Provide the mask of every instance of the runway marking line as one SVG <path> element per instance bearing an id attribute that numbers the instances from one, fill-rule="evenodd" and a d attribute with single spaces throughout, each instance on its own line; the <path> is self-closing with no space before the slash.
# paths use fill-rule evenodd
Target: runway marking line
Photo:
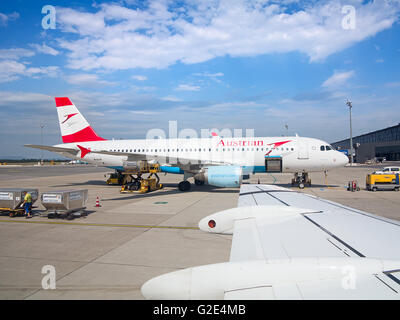
<path id="1" fill-rule="evenodd" d="M 146 225 L 136 225 L 116 224 L 112 224 L 90 223 L 82 223 L 72 222 L 50 221 L 35 221 L 31 220 L 27 221 L 17 220 L 1 220 L 0 218 L 0 223 L 4 222 L 9 223 L 42 224 L 65 225 L 82 226 L 86 226 L 109 227 L 127 227 L 132 228 L 165 229 L 172 229 L 195 230 L 199 230 L 199 228 L 197 227 L 171 226 Z"/>

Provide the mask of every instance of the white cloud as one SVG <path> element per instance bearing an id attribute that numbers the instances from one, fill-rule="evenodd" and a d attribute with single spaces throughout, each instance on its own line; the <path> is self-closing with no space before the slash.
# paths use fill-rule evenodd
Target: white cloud
<path id="1" fill-rule="evenodd" d="M 202 72 L 204 73 L 195 73 L 192 75 L 203 77 L 215 78 L 218 77 L 222 77 L 225 75 L 221 72 L 213 73 L 206 72 Z"/>
<path id="2" fill-rule="evenodd" d="M 161 113 L 159 112 L 151 111 L 141 110 L 137 110 L 135 111 L 129 111 L 133 114 L 140 115 L 155 115 Z"/>
<path id="3" fill-rule="evenodd" d="M 55 77 L 59 74 L 59 69 L 57 66 L 39 67 L 28 67 L 23 63 L 17 61 L 11 60 L 2 60 L 0 63 L 0 83 L 14 81 L 18 79 L 22 76 L 32 77 L 37 78 L 41 76 Z"/>
<path id="4" fill-rule="evenodd" d="M 26 107 L 27 104 L 32 103 L 48 103 L 50 102 L 52 98 L 50 96 L 38 93 L 26 92 L 0 91 L 0 105 L 4 106 L 8 106 L 12 104 L 16 105 L 21 104 Z"/>
<path id="5" fill-rule="evenodd" d="M 183 91 L 199 91 L 201 88 L 198 86 L 186 84 L 181 84 L 174 90 Z"/>
<path id="6" fill-rule="evenodd" d="M 133 75 L 132 78 L 133 79 L 140 81 L 144 81 L 148 79 L 146 76 L 138 75 Z"/>
<path id="7" fill-rule="evenodd" d="M 166 101 L 174 102 L 178 102 L 182 101 L 181 99 L 174 96 L 168 95 L 170 96 L 168 96 L 161 98 L 161 100 Z"/>
<path id="8" fill-rule="evenodd" d="M 221 72 L 213 73 L 205 72 L 201 72 L 203 73 L 193 73 L 194 76 L 203 77 L 208 78 L 218 83 L 222 83 L 222 82 L 219 78 L 223 77 L 225 75 Z"/>
<path id="9" fill-rule="evenodd" d="M 98 77 L 98 75 L 94 74 L 89 74 L 85 73 L 83 74 L 77 74 L 71 75 L 66 78 L 67 82 L 74 85 L 85 86 L 92 87 L 99 86 L 106 86 L 115 85 L 115 83 L 103 80 Z"/>
<path id="10" fill-rule="evenodd" d="M 30 63 L 26 61 L 26 59 L 34 56 L 35 52 L 31 50 L 22 48 L 13 48 L 9 49 L 0 49 L 0 83 L 8 82 L 18 80 L 22 76 L 37 78 L 41 76 L 56 77 L 60 71 L 59 67 L 55 66 L 48 66 L 34 67 L 30 66 Z"/>
<path id="11" fill-rule="evenodd" d="M 0 26 L 5 26 L 7 25 L 9 21 L 15 20 L 19 18 L 19 13 L 15 12 L 14 12 L 10 14 L 5 14 L 0 12 Z"/>
<path id="12" fill-rule="evenodd" d="M 164 68 L 179 62 L 187 64 L 197 63 L 228 55 L 235 57 L 250 56 L 272 53 L 284 53 L 296 51 L 303 53 L 309 57 L 310 61 L 318 61 L 391 27 L 395 22 L 400 11 L 400 3 L 396 1 L 371 1 L 364 3 L 360 1 L 351 2 L 356 8 L 357 22 L 355 30 L 343 30 L 342 25 L 342 3 L 338 0 L 304 3 L 299 1 L 299 10 L 288 12 L 283 2 L 256 2 L 248 0 L 238 0 L 234 2 L 228 0 L 202 1 L 185 1 L 178 10 L 174 1 L 157 0 L 151 2 L 144 8 L 131 9 L 116 3 L 104 3 L 96 7 L 98 11 L 93 13 L 66 8 L 58 8 L 57 13 L 58 22 L 62 31 L 68 33 L 73 33 L 79 38 L 71 41 L 69 37 L 59 39 L 59 45 L 68 51 L 69 67 L 84 70 L 95 69 Z"/>
<path id="13" fill-rule="evenodd" d="M 14 48 L 10 49 L 0 49 L 0 59 L 9 59 L 16 60 L 22 58 L 35 56 L 35 52 L 34 51 L 22 48 Z"/>
<path id="14" fill-rule="evenodd" d="M 352 69 L 351 71 L 345 71 L 341 72 L 339 71 L 335 71 L 333 75 L 326 80 L 324 82 L 321 86 L 327 89 L 337 89 L 344 85 L 349 79 L 355 75 L 355 73 Z"/>
<path id="15" fill-rule="evenodd" d="M 59 74 L 59 67 L 57 66 L 49 66 L 45 67 L 31 67 L 26 69 L 25 75 L 28 76 L 36 76 L 45 75 L 49 77 L 57 77 Z"/>
<path id="16" fill-rule="evenodd" d="M 243 102 L 228 102 L 218 103 L 210 106 L 209 108 L 214 110 L 217 109 L 232 109 L 230 108 L 240 109 L 244 110 L 250 108 L 264 108 L 268 105 L 254 102 L 255 101 L 247 101 Z"/>
<path id="17" fill-rule="evenodd" d="M 132 88 L 132 89 L 137 92 L 149 92 L 154 91 L 158 88 L 154 86 L 138 86 L 134 85 L 130 87 Z"/>
<path id="18" fill-rule="evenodd" d="M 32 47 L 36 49 L 37 52 L 50 55 L 57 56 L 60 52 L 56 50 L 55 49 L 50 47 L 45 44 L 40 45 L 38 44 L 31 44 Z"/>
<path id="19" fill-rule="evenodd" d="M 105 114 L 101 112 L 91 111 L 89 112 L 88 112 L 85 114 L 92 116 L 102 117 L 106 115 Z"/>

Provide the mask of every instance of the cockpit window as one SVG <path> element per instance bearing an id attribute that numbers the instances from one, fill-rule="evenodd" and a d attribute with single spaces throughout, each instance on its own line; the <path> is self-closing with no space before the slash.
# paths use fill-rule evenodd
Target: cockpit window
<path id="1" fill-rule="evenodd" d="M 333 149 L 329 146 L 326 146 L 326 150 L 329 151 L 327 150 L 331 150 Z"/>
<path id="2" fill-rule="evenodd" d="M 325 151 L 325 146 L 321 146 L 320 149 L 321 151 Z"/>

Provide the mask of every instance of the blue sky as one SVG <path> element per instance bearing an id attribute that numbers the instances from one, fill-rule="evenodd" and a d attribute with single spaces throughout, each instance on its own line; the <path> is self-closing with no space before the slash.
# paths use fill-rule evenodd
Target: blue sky
<path id="1" fill-rule="evenodd" d="M 286 133 L 285 124 L 289 125 L 289 133 L 319 138 L 332 142 L 348 137 L 348 110 L 345 104 L 347 97 L 353 101 L 353 131 L 355 135 L 397 124 L 400 120 L 400 51 L 399 0 L 379 1 L 350 0 L 346 1 L 258 0 L 170 1 L 166 0 L 144 1 L 129 0 L 105 1 L 0 1 L 0 116 L 2 120 L 0 131 L 0 158 L 11 156 L 40 157 L 40 151 L 25 149 L 22 144 L 40 144 L 40 123 L 44 123 L 44 145 L 61 143 L 54 100 L 54 96 L 68 96 L 78 107 L 99 134 L 106 138 L 145 138 L 147 130 L 157 128 L 168 130 L 168 121 L 178 120 L 178 129 L 191 128 L 199 131 L 204 128 L 254 129 L 256 136 L 279 136 Z M 56 29 L 42 29 L 42 8 L 52 4 L 56 10 Z M 354 9 L 354 15 L 343 9 L 346 5 Z"/>

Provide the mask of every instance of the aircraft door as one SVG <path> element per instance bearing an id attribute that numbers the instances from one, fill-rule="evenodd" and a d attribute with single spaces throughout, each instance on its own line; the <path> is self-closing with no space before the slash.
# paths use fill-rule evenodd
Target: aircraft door
<path id="1" fill-rule="evenodd" d="M 298 138 L 297 140 L 298 158 L 299 159 L 309 159 L 309 152 L 308 141 L 305 139 Z"/>
<path id="2" fill-rule="evenodd" d="M 267 173 L 277 173 L 282 172 L 282 158 L 280 157 L 266 157 L 265 160 L 265 169 Z"/>

